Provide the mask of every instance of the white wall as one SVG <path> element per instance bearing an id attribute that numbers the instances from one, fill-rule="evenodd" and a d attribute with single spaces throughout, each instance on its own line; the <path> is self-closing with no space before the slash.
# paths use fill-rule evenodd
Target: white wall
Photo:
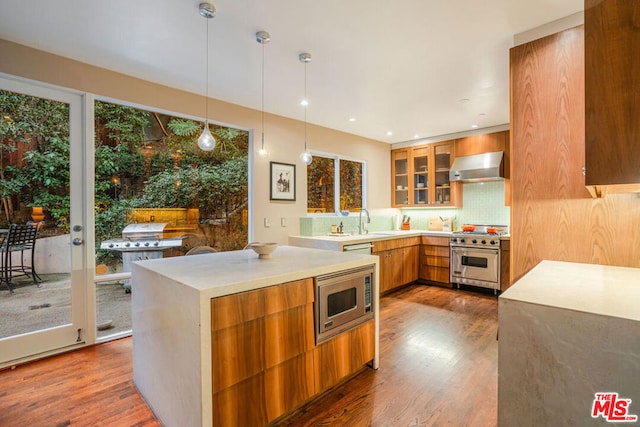
<path id="1" fill-rule="evenodd" d="M 204 102 L 202 96 L 178 90 L 82 63 L 0 39 L 0 72 L 48 83 L 163 111 L 174 112 L 201 118 Z M 298 120 L 265 114 L 265 145 L 270 153 L 263 159 L 256 154 L 253 171 L 254 205 L 254 233 L 253 240 L 286 243 L 288 234 L 298 234 L 300 217 L 306 215 L 306 166 L 298 159 L 304 144 L 304 123 Z M 388 144 L 309 124 L 307 131 L 309 149 L 349 156 L 367 161 L 368 175 L 368 208 L 373 209 L 390 207 L 390 148 Z M 254 130 L 255 149 L 259 148 L 261 124 L 261 112 L 209 98 L 209 117 L 212 121 Z M 274 202 L 269 200 L 269 161 L 296 164 L 296 202 Z M 264 218 L 270 218 L 271 228 L 264 228 Z M 288 226 L 281 228 L 280 221 L 284 217 Z"/>

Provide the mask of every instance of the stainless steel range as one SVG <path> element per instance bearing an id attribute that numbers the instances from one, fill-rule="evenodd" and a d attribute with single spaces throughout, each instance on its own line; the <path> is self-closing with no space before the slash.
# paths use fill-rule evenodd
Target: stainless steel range
<path id="1" fill-rule="evenodd" d="M 122 230 L 122 239 L 112 239 L 101 242 L 100 248 L 110 250 L 122 252 L 123 272 L 131 272 L 131 262 L 142 260 L 163 258 L 163 251 L 170 248 L 182 246 L 182 242 L 185 237 L 181 237 L 163 238 L 164 230 L 168 223 L 137 223 L 128 225 Z M 131 288 L 131 279 L 125 279 L 124 284 L 125 291 L 130 292 Z"/>
<path id="2" fill-rule="evenodd" d="M 508 226 L 498 226 L 476 225 L 475 230 L 467 232 L 454 232 L 450 238 L 450 283 L 462 284 L 492 289 L 496 295 L 500 287 L 500 236 L 508 233 Z"/>

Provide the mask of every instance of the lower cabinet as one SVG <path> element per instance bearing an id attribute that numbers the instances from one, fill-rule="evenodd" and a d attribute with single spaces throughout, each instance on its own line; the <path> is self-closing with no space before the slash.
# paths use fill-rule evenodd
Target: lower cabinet
<path id="1" fill-rule="evenodd" d="M 314 300 L 313 280 L 310 278 L 267 288 L 211 299 L 213 426 L 263 426 L 297 408 L 317 394 L 357 371 L 374 358 L 374 322 L 370 321 L 323 343 L 319 347 L 315 345 L 313 304 Z"/>
<path id="2" fill-rule="evenodd" d="M 380 290 L 381 294 L 385 293 L 404 285 L 418 280 L 419 257 L 420 251 L 420 237 L 412 237 L 410 238 L 403 238 L 386 240 L 375 242 L 373 254 L 379 256 L 380 260 L 379 264 L 380 276 Z"/>
<path id="3" fill-rule="evenodd" d="M 450 276 L 449 263 L 450 257 L 449 238 L 437 236 L 422 236 L 422 248 L 420 256 L 420 262 L 419 279 L 436 284 L 451 287 L 450 280 Z"/>
<path id="4" fill-rule="evenodd" d="M 510 240 L 501 240 L 500 243 L 501 257 L 500 255 L 501 262 L 500 291 L 503 292 L 508 289 L 511 285 L 510 276 Z"/>
<path id="5" fill-rule="evenodd" d="M 313 351 L 315 370 L 315 384 L 316 394 L 332 387 L 345 378 L 358 371 L 374 358 L 374 321 L 372 320 L 317 346 Z"/>

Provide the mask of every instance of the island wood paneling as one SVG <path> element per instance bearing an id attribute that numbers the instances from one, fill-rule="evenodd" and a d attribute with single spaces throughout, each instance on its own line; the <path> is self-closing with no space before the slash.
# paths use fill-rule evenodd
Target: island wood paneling
<path id="1" fill-rule="evenodd" d="M 362 368 L 374 358 L 374 321 L 369 321 L 326 342 L 320 344 L 314 349 L 315 383 L 316 393 L 321 392 L 330 388 L 345 378 Z"/>
<path id="2" fill-rule="evenodd" d="M 261 426 L 309 400 L 315 393 L 313 362 L 314 333 L 313 324 L 313 280 L 309 278 L 284 284 L 213 299 L 211 303 L 212 390 L 214 425 L 235 426 Z"/>
<path id="3" fill-rule="evenodd" d="M 511 183 L 512 187 L 510 273 L 512 283 L 523 275 L 543 259 L 635 267 L 640 267 L 640 198 L 634 194 L 610 195 L 603 199 L 591 199 L 586 189 L 582 168 L 584 164 L 584 27 L 577 27 L 511 49 Z"/>

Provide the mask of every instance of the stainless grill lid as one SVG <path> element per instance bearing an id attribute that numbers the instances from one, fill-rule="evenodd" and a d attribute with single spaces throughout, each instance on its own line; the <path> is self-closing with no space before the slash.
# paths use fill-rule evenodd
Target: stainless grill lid
<path id="1" fill-rule="evenodd" d="M 169 223 L 155 223 L 138 223 L 130 224 L 125 227 L 122 232 L 122 238 L 133 240 L 140 239 L 148 239 L 150 238 L 161 239 L 163 234 L 164 229 Z"/>

